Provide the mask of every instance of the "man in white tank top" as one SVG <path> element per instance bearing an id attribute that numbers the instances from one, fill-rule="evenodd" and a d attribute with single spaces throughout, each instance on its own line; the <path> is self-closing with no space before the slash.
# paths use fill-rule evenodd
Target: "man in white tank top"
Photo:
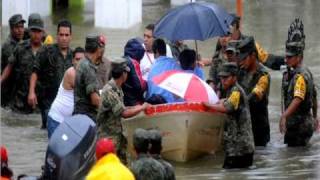
<path id="1" fill-rule="evenodd" d="M 73 111 L 74 107 L 74 89 L 75 73 L 76 73 L 75 69 L 79 61 L 84 58 L 84 49 L 80 47 L 77 47 L 73 52 L 73 61 L 72 59 L 73 66 L 66 70 L 66 71 L 64 75 L 63 80 L 60 85 L 57 95 L 53 103 L 52 104 L 48 114 L 48 120 L 47 124 L 48 136 L 50 138 L 52 134 L 59 124 L 63 122 L 65 118 L 72 116 Z"/>

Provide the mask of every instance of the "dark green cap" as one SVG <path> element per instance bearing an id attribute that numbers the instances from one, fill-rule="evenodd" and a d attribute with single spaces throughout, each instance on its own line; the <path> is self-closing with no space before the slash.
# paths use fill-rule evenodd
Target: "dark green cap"
<path id="1" fill-rule="evenodd" d="M 238 67 L 235 63 L 229 62 L 231 63 L 227 62 L 229 63 L 225 63 L 222 65 L 218 74 L 218 76 L 224 77 L 228 76 L 237 75 L 238 71 Z"/>
<path id="2" fill-rule="evenodd" d="M 9 20 L 9 23 L 10 27 L 11 27 L 18 24 L 19 23 L 23 23 L 27 22 L 23 19 L 21 14 L 16 14 L 12 16 L 11 16 Z"/>
<path id="3" fill-rule="evenodd" d="M 150 131 L 149 129 L 149 134 L 150 140 L 156 141 L 160 141 L 160 143 L 162 139 L 161 132 L 160 131 L 155 129 L 151 129 Z"/>
<path id="4" fill-rule="evenodd" d="M 286 50 L 285 55 L 290 57 L 291 56 L 296 56 L 302 54 L 303 54 L 304 46 L 304 44 L 300 42 L 288 42 L 290 43 L 286 43 Z"/>
<path id="5" fill-rule="evenodd" d="M 142 149 L 147 149 L 149 145 L 149 134 L 147 130 L 141 128 L 137 128 L 134 132 L 133 137 L 133 144 L 135 148 Z"/>
<path id="6" fill-rule="evenodd" d="M 241 41 L 239 40 L 230 40 L 227 44 L 225 52 L 226 50 L 226 52 L 231 51 L 229 52 L 237 53 L 238 51 L 237 47 L 238 47 Z"/>
<path id="7" fill-rule="evenodd" d="M 35 29 L 43 31 L 44 29 L 44 23 L 42 19 L 41 18 L 40 14 L 36 13 L 33 13 L 29 15 L 28 22 L 28 27 L 31 31 L 31 29 Z"/>
<path id="8" fill-rule="evenodd" d="M 251 36 L 247 36 L 249 37 L 246 37 L 242 40 L 240 42 L 238 46 L 239 54 L 238 56 L 240 61 L 245 59 L 251 52 L 256 51 L 255 42 L 254 38 Z"/>
<path id="9" fill-rule="evenodd" d="M 113 72 L 122 72 L 127 71 L 125 72 L 130 72 L 130 68 L 128 66 L 127 59 L 124 58 L 124 57 L 121 57 L 117 58 L 113 58 L 111 61 L 111 67 Z"/>

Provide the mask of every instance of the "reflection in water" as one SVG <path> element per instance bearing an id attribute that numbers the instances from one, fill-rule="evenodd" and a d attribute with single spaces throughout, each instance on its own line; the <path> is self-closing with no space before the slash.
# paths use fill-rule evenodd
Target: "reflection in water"
<path id="1" fill-rule="evenodd" d="M 320 179 L 320 137 L 319 133 L 314 135 L 311 141 L 311 145 L 303 148 L 287 148 L 283 143 L 283 138 L 279 131 L 278 124 L 280 112 L 280 83 L 282 75 L 280 72 L 271 71 L 272 82 L 270 92 L 269 111 L 269 115 L 271 123 L 271 141 L 266 148 L 257 148 L 255 155 L 254 166 L 248 170 L 223 170 L 221 167 L 223 160 L 221 153 L 216 155 L 210 155 L 186 164 L 174 163 L 178 179 L 265 179 L 278 179 L 282 178 L 291 179 Z M 318 29 L 320 21 L 316 21 L 320 1 L 305 0 L 307 1 L 291 0 L 274 1 L 266 0 L 256 0 L 254 1 L 244 1 L 244 15 L 242 25 L 242 31 L 246 34 L 253 35 L 258 42 L 267 50 L 276 54 L 284 54 L 284 46 L 287 35 L 288 26 L 295 17 L 301 17 L 305 26 L 306 42 L 306 48 L 304 56 L 304 63 L 309 66 L 315 77 L 315 80 L 319 86 L 320 78 L 320 70 L 318 60 L 320 56 L 320 34 Z M 41 166 L 43 163 L 47 141 L 47 136 L 46 132 L 39 129 L 40 125 L 40 116 L 36 116 L 26 117 L 24 116 L 13 118 L 12 114 L 2 114 L 1 125 L 2 143 L 8 147 L 9 151 L 9 161 L 16 175 L 23 173 L 34 175 L 39 175 Z M 67 12 L 65 11 L 54 12 L 53 16 L 47 18 L 45 22 L 48 32 L 54 35 L 56 34 L 56 22 L 62 17 L 69 17 L 74 22 L 72 48 L 80 45 L 84 46 L 84 39 L 85 35 L 91 32 L 99 32 L 107 35 L 107 43 L 105 55 L 110 57 L 123 55 L 123 47 L 128 39 L 138 36 L 142 37 L 144 27 L 146 24 L 154 22 L 162 16 L 170 6 L 169 1 L 143 0 L 143 23 L 126 30 L 116 30 L 93 27 L 93 13 L 84 6 Z M 202 56 L 207 57 L 212 56 L 215 46 L 216 39 L 212 39 L 207 41 L 199 43 L 199 49 Z M 235 12 L 235 0 L 211 0 L 222 5 L 230 11 Z M 2 36 L 3 41 L 8 34 L 8 27 L 3 27 Z M 194 44 L 191 40 L 188 44 L 192 47 Z M 6 115 L 12 118 L 5 118 Z"/>

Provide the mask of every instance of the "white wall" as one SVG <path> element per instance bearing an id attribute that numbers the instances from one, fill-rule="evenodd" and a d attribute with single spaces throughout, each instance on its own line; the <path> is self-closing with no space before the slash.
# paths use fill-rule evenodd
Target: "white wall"
<path id="1" fill-rule="evenodd" d="M 101 27 L 114 28 L 126 29 L 133 25 L 142 21 L 142 0 L 95 0 L 94 16 L 95 22 L 95 26 Z"/>
<path id="2" fill-rule="evenodd" d="M 35 13 L 35 12 L 39 13 L 42 17 L 49 16 L 51 13 L 51 1 L 49 0 L 2 0 L 2 24 L 6 26 L 8 25 L 8 21 L 11 16 L 15 14 L 22 14 L 23 18 L 27 21 L 30 13 Z"/>
<path id="3" fill-rule="evenodd" d="M 178 5 L 183 5 L 191 2 L 195 2 L 197 0 L 171 0 L 171 5 L 177 6 Z"/>

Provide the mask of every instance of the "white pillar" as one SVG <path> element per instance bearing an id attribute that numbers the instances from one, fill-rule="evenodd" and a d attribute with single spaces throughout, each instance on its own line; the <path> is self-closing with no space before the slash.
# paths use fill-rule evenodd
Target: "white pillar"
<path id="1" fill-rule="evenodd" d="M 2 24 L 4 25 L 8 25 L 8 21 L 11 16 L 15 14 L 22 14 L 23 18 L 27 21 L 30 13 L 39 13 L 42 17 L 49 16 L 51 13 L 51 1 L 49 0 L 2 0 Z"/>
<path id="2" fill-rule="evenodd" d="M 171 0 L 171 5 L 176 6 L 183 5 L 191 2 L 195 2 L 197 0 Z"/>
<path id="3" fill-rule="evenodd" d="M 126 29 L 127 28 L 142 21 L 142 0 L 95 0 L 94 18 L 95 22 L 95 26 L 101 27 L 114 28 Z"/>
<path id="4" fill-rule="evenodd" d="M 30 4 L 29 9 L 30 7 L 29 12 L 29 14 L 34 13 L 38 13 L 42 16 L 40 17 L 46 17 L 50 15 L 51 13 L 51 0 L 28 0 L 29 2 L 29 6 Z"/>
<path id="5" fill-rule="evenodd" d="M 26 21 L 28 17 L 28 1 L 24 0 L 2 0 L 2 24 L 6 26 L 9 26 L 8 21 L 11 16 L 15 14 L 21 14 Z"/>

